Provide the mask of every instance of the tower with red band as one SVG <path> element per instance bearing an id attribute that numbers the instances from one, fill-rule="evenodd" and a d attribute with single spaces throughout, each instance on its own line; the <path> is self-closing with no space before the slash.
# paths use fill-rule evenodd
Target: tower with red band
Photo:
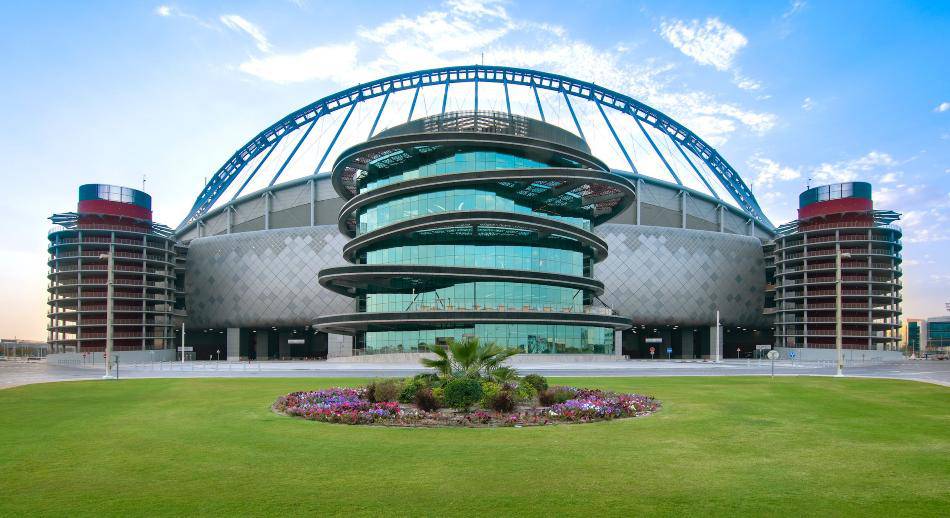
<path id="1" fill-rule="evenodd" d="M 147 193 L 132 188 L 101 184 L 80 185 L 77 212 L 55 214 L 50 219 L 57 225 L 49 231 L 48 286 L 50 311 L 48 317 L 49 342 L 55 352 L 100 352 L 106 347 L 109 255 L 113 260 L 113 325 L 114 351 L 166 350 L 172 347 L 173 327 L 172 317 L 176 288 L 175 265 L 175 241 L 169 228 L 152 221 L 151 198 Z"/>
<path id="2" fill-rule="evenodd" d="M 901 229 L 892 223 L 900 217 L 896 212 L 874 209 L 871 184 L 864 182 L 850 182 L 810 188 L 799 196 L 798 219 L 779 227 L 774 247 L 776 320 L 776 346 L 803 349 L 834 349 L 836 333 L 836 255 L 841 254 L 841 292 L 842 346 L 846 349 L 874 351 L 892 349 L 899 338 L 901 292 Z"/>

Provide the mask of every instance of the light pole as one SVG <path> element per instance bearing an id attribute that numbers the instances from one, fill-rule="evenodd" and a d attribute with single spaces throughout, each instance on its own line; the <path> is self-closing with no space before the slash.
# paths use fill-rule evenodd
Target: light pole
<path id="1" fill-rule="evenodd" d="M 835 341 L 836 347 L 836 359 L 837 367 L 835 377 L 843 377 L 843 373 L 842 328 L 842 259 L 851 259 L 851 253 L 841 253 L 840 244 L 836 246 L 835 276 L 836 296 L 836 337 Z"/>
<path id="2" fill-rule="evenodd" d="M 107 271 L 106 332 L 106 345 L 104 355 L 105 373 L 102 379 L 116 379 L 111 370 L 111 359 L 113 348 L 113 311 L 114 255 L 114 251 L 110 246 L 110 253 L 106 254 L 100 254 L 99 259 L 108 259 Z"/>

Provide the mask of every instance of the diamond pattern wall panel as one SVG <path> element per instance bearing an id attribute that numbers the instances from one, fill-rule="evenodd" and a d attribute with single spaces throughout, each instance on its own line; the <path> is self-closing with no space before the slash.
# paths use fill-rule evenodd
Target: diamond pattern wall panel
<path id="1" fill-rule="evenodd" d="M 602 298 L 608 305 L 637 324 L 715 325 L 715 311 L 720 310 L 720 319 L 723 324 L 766 327 L 772 324 L 762 313 L 764 305 L 765 269 L 761 242 L 753 237 L 697 230 L 618 224 L 606 224 L 597 227 L 597 233 L 608 242 L 608 258 L 595 266 L 595 277 L 605 283 L 606 291 Z"/>
<path id="2" fill-rule="evenodd" d="M 317 316 L 352 311 L 353 300 L 322 288 L 317 281 L 317 272 L 324 268 L 346 264 L 342 258 L 342 249 L 347 240 L 338 230 L 336 225 L 317 226 L 248 232 L 193 239 L 188 250 L 185 284 L 188 325 L 199 328 L 294 326 L 311 325 Z"/>

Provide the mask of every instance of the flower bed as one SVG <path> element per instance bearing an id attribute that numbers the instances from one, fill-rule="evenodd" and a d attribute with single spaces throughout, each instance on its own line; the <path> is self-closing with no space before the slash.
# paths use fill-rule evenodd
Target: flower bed
<path id="1" fill-rule="evenodd" d="M 564 423 L 583 423 L 649 415 L 658 410 L 660 403 L 649 396 L 608 392 L 600 390 L 569 387 L 554 387 L 550 390 L 558 402 L 542 407 L 537 400 L 516 406 L 511 412 L 499 412 L 486 409 L 422 411 L 410 404 L 401 404 L 395 401 L 371 402 L 366 387 L 354 388 L 334 388 L 309 392 L 297 392 L 279 397 L 272 407 L 276 412 L 305 419 L 332 423 L 416 427 L 439 426 L 487 427 L 496 426 L 531 426 Z"/>

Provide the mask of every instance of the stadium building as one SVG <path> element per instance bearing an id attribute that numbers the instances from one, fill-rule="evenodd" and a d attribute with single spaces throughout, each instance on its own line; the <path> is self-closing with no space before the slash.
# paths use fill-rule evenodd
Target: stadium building
<path id="1" fill-rule="evenodd" d="M 774 345 L 776 230 L 737 171 L 705 141 L 665 114 L 627 96 L 584 81 L 536 71 L 494 66 L 467 66 L 427 70 L 383 78 L 327 96 L 284 117 L 244 144 L 213 174 L 174 233 L 177 286 L 174 317 L 185 322 L 187 342 L 196 358 L 261 359 L 367 356 L 418 351 L 422 345 L 476 336 L 538 354 L 582 354 L 586 357 L 707 358 L 746 356 L 758 346 Z M 864 340 L 871 347 L 889 348 L 890 340 Z"/>

